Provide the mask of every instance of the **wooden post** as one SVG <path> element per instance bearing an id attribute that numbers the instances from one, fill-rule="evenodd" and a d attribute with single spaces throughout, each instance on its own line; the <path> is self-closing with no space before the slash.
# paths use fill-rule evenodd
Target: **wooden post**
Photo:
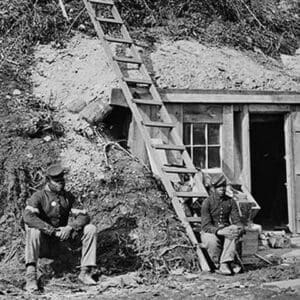
<path id="1" fill-rule="evenodd" d="M 289 225 L 288 223 L 289 228 L 292 232 L 296 232 L 296 212 L 295 191 L 295 187 L 294 180 L 295 176 L 293 168 L 293 129 L 291 117 L 294 115 L 289 113 L 285 115 L 284 125 L 285 143 L 285 149 L 286 171 L 286 186 L 287 190 L 288 208 L 288 215 Z"/>
<path id="2" fill-rule="evenodd" d="M 241 180 L 244 185 L 247 189 L 247 190 L 251 191 L 251 167 L 250 146 L 250 127 L 249 116 L 248 105 L 244 105 L 242 111 L 242 163 Z"/>

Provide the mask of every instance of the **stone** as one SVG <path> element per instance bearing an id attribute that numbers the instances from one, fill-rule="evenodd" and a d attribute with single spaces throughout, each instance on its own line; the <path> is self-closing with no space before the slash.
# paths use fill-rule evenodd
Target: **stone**
<path id="1" fill-rule="evenodd" d="M 46 136 L 43 138 L 45 142 L 50 142 L 52 140 L 51 136 Z"/>
<path id="2" fill-rule="evenodd" d="M 112 108 L 108 103 L 104 103 L 100 101 L 95 101 L 86 106 L 81 112 L 81 115 L 82 119 L 86 120 L 89 124 L 94 125 L 100 122 L 104 121 L 104 120 L 109 114 L 112 110 Z"/>
<path id="3" fill-rule="evenodd" d="M 16 96 L 21 95 L 21 91 L 18 89 L 16 89 L 13 91 L 13 95 Z"/>
<path id="4" fill-rule="evenodd" d="M 67 105 L 67 110 L 72 113 L 78 113 L 82 111 L 86 106 L 87 105 L 85 100 L 82 98 L 75 98 L 74 100 Z"/>

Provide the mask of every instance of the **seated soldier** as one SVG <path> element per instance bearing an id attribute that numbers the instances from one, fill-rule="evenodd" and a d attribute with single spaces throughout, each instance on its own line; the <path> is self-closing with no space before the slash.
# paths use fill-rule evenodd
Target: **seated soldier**
<path id="1" fill-rule="evenodd" d="M 226 195 L 226 185 L 227 187 L 226 178 L 221 174 L 216 174 L 211 180 L 210 196 L 204 200 L 201 210 L 201 237 L 202 243 L 207 249 L 208 253 L 218 269 L 217 272 L 224 275 L 231 275 L 232 273 L 231 264 L 234 262 L 236 253 L 236 243 L 242 232 L 243 228 L 236 202 L 231 198 Z M 241 268 L 235 268 L 236 273 Z"/>
<path id="2" fill-rule="evenodd" d="M 23 218 L 25 223 L 26 238 L 25 249 L 26 277 L 26 291 L 33 292 L 38 290 L 36 269 L 38 260 L 44 250 L 48 257 L 49 250 L 58 249 L 63 243 L 68 242 L 80 241 L 82 245 L 81 270 L 79 280 L 88 285 L 97 284 L 91 275 L 92 268 L 96 266 L 96 227 L 89 223 L 89 217 L 85 210 L 72 208 L 74 201 L 74 196 L 65 190 L 64 169 L 58 164 L 54 164 L 47 169 L 46 176 L 46 185 L 43 189 L 34 193 L 28 201 L 23 214 Z M 73 222 L 68 221 L 70 213 L 76 217 Z"/>

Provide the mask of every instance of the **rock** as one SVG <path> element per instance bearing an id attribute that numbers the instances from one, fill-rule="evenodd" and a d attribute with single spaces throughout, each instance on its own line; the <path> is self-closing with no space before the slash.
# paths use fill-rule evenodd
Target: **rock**
<path id="1" fill-rule="evenodd" d="M 54 55 L 51 55 L 46 58 L 46 62 L 50 64 L 52 64 L 56 59 L 57 55 L 56 54 L 52 54 Z"/>
<path id="2" fill-rule="evenodd" d="M 183 275 L 185 269 L 183 268 L 176 268 L 178 269 L 171 270 L 170 274 L 173 275 Z"/>
<path id="3" fill-rule="evenodd" d="M 78 30 L 82 31 L 86 31 L 86 26 L 82 24 L 81 24 L 78 26 Z"/>
<path id="4" fill-rule="evenodd" d="M 52 140 L 51 136 L 46 136 L 42 139 L 46 142 L 50 142 Z"/>
<path id="5" fill-rule="evenodd" d="M 76 98 L 71 102 L 67 105 L 67 107 L 68 111 L 72 113 L 78 113 L 82 111 L 86 106 L 87 105 L 84 99 L 82 98 Z"/>
<path id="6" fill-rule="evenodd" d="M 16 96 L 17 96 L 22 94 L 20 90 L 19 89 L 15 89 L 13 92 L 13 95 Z"/>
<path id="7" fill-rule="evenodd" d="M 93 125 L 103 121 L 109 114 L 112 110 L 112 108 L 109 104 L 100 102 L 101 101 L 97 101 L 91 103 L 87 106 L 81 111 L 81 117 L 89 123 Z"/>

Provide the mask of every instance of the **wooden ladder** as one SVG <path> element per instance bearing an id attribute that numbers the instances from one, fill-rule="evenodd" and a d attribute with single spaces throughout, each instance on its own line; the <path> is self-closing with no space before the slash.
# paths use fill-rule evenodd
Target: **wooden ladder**
<path id="1" fill-rule="evenodd" d="M 98 36 L 101 41 L 105 51 L 119 80 L 119 84 L 122 90 L 133 117 L 142 136 L 149 155 L 168 194 L 172 200 L 172 204 L 178 217 L 185 228 L 190 240 L 194 246 L 199 260 L 202 271 L 210 271 L 210 268 L 200 244 L 192 227 L 193 224 L 201 221 L 200 217 L 196 218 L 190 218 L 186 217 L 183 203 L 187 199 L 197 197 L 202 198 L 207 197 L 207 193 L 202 183 L 202 177 L 196 169 L 176 130 L 175 125 L 162 101 L 161 97 L 151 79 L 134 43 L 129 34 L 113 1 L 107 0 L 83 0 L 93 23 Z M 193 180 L 195 184 L 196 191 L 190 192 L 185 192 L 176 190 L 172 181 L 172 176 L 180 177 L 180 174 L 189 174 Z M 161 150 L 167 155 L 176 154 L 177 161 L 179 160 L 181 164 L 165 164 L 161 158 Z M 142 86 L 147 92 L 150 99 L 138 99 L 134 91 Z M 136 72 L 138 76 L 127 75 L 130 72 L 124 72 L 124 64 L 133 66 Z M 153 139 L 153 133 L 160 134 L 164 139 Z M 118 53 L 119 48 L 119 54 L 114 55 L 114 52 Z M 111 48 L 115 47 L 116 51 Z"/>

